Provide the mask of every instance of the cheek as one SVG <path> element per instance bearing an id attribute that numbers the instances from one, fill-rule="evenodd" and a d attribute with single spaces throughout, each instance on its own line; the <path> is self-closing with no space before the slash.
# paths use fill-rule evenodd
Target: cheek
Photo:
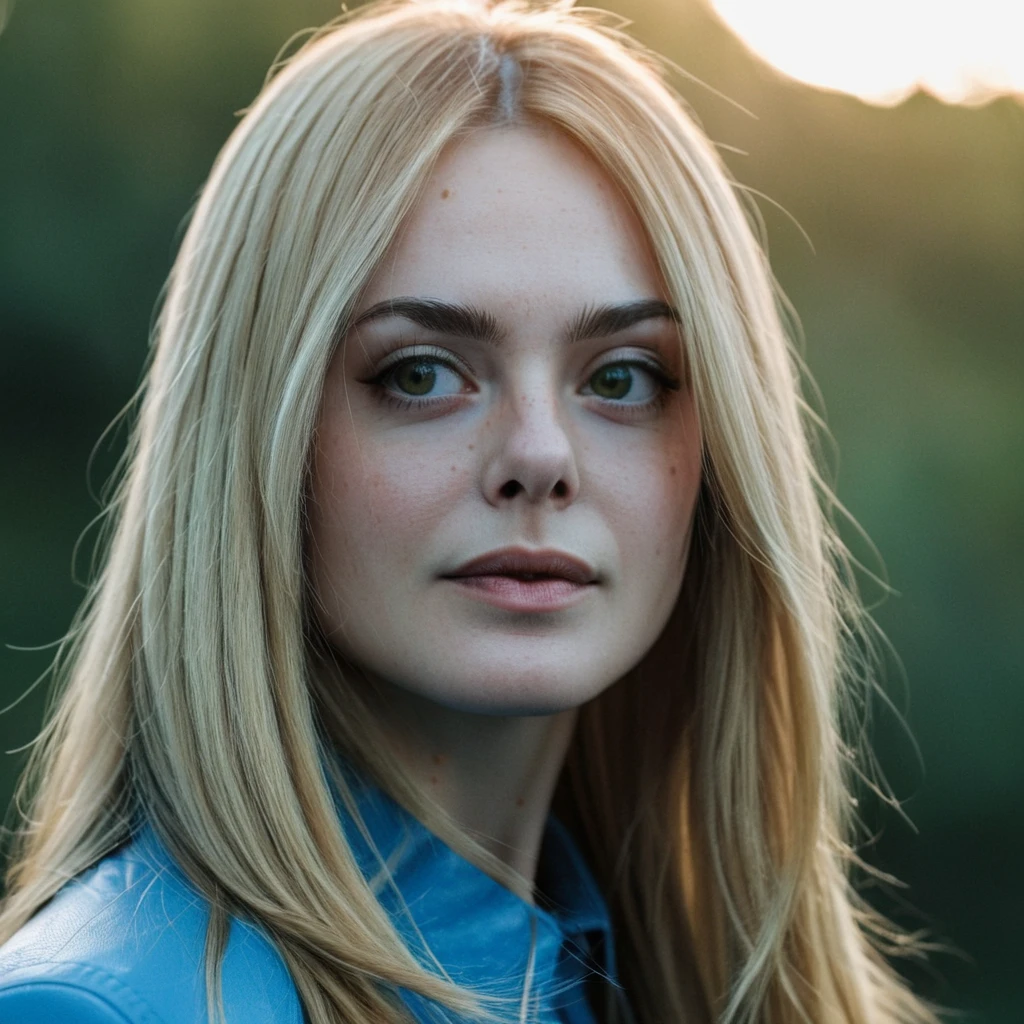
<path id="1" fill-rule="evenodd" d="M 634 565 L 644 566 L 654 578 L 668 573 L 676 578 L 683 569 L 687 547 L 687 539 L 701 480 L 700 435 L 694 428 L 679 435 L 654 436 L 647 445 L 634 445 L 611 459 L 605 451 L 595 475 L 595 493 L 600 494 L 606 517 L 617 536 L 622 555 Z"/>
<path id="2" fill-rule="evenodd" d="M 459 461 L 454 452 L 438 451 L 438 446 L 410 443 L 408 438 L 374 438 L 368 431 L 356 431 L 348 420 L 342 425 L 324 424 L 316 453 L 312 491 L 314 503 L 310 526 L 322 574 L 364 581 L 368 574 L 379 580 L 388 567 L 410 571 L 417 555 L 422 559 L 424 538 L 452 506 L 470 478 L 465 458 Z"/>

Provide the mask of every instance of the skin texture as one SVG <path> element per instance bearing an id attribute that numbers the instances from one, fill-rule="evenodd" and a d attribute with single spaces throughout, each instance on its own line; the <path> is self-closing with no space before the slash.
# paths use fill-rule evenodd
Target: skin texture
<path id="1" fill-rule="evenodd" d="M 353 322 L 328 371 L 316 441 L 310 515 L 311 566 L 322 628 L 336 647 L 369 681 L 400 758 L 451 814 L 530 880 L 534 872 L 543 824 L 579 706 L 601 693 L 641 660 L 665 626 L 680 589 L 700 479 L 700 434 L 676 323 L 666 316 L 648 318 L 614 334 L 566 342 L 567 327 L 588 307 L 666 298 L 650 248 L 632 211 L 600 168 L 570 140 L 545 127 L 478 130 L 445 152 L 389 252 L 361 295 Z M 470 559 L 506 546 L 564 551 L 590 564 L 598 579 L 566 608 L 544 612 L 509 611 L 484 602 L 465 586 L 443 577 Z M 453 336 L 386 313 L 359 324 L 360 316 L 382 302 L 412 298 L 474 306 L 495 320 L 500 342 Z M 647 369 L 622 364 L 639 360 L 661 365 L 670 387 Z"/>

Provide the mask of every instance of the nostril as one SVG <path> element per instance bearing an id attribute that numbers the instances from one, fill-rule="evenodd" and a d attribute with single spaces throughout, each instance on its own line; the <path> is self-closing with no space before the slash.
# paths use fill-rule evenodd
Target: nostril
<path id="1" fill-rule="evenodd" d="M 562 480 L 558 480 L 554 487 L 553 492 L 556 498 L 564 498 L 568 492 L 567 484 Z"/>
<path id="2" fill-rule="evenodd" d="M 522 489 L 522 485 L 517 480 L 509 480 L 501 487 L 500 492 L 503 498 L 512 498 Z"/>

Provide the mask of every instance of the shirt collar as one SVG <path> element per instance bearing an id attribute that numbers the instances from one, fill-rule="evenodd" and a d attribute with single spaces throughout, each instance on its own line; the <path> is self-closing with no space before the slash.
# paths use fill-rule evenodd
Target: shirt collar
<path id="1" fill-rule="evenodd" d="M 582 855 L 567 829 L 553 815 L 547 819 L 537 877 L 544 894 L 533 906 L 452 850 L 379 788 L 349 772 L 345 772 L 371 845 L 346 810 L 339 806 L 343 827 L 358 864 L 411 951 L 428 970 L 443 969 L 453 982 L 482 994 L 513 998 L 521 995 L 533 948 L 531 992 L 552 1007 L 560 1004 L 561 993 L 594 972 L 615 980 L 614 948 L 607 906 Z"/>

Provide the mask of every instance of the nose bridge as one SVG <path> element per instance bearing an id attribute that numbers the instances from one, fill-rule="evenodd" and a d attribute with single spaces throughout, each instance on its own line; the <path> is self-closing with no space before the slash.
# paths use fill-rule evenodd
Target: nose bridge
<path id="1" fill-rule="evenodd" d="M 494 443 L 492 447 L 493 456 L 487 469 L 485 485 L 490 500 L 497 501 L 522 495 L 531 502 L 540 502 L 550 497 L 563 502 L 572 499 L 578 489 L 578 476 L 575 444 L 557 383 L 539 362 L 524 370 L 510 387 L 493 418 Z"/>
<path id="2" fill-rule="evenodd" d="M 511 422 L 508 428 L 513 431 L 523 430 L 542 434 L 552 430 L 564 433 L 563 415 L 557 384 L 539 361 L 524 370 L 509 389 L 509 418 Z"/>

